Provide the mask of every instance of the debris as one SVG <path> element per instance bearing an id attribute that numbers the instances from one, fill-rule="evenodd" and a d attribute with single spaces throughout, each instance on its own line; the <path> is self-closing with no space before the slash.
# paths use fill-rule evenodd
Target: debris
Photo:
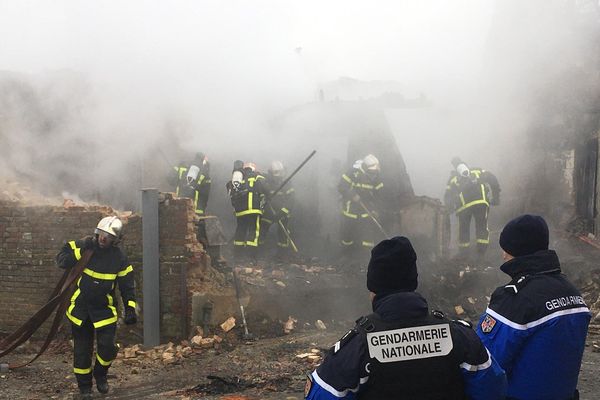
<path id="1" fill-rule="evenodd" d="M 272 278 L 281 279 L 285 278 L 285 274 L 283 271 L 279 270 L 273 270 L 271 273 Z"/>
<path id="2" fill-rule="evenodd" d="M 195 345 L 200 346 L 202 342 L 203 338 L 201 335 L 196 335 L 191 339 L 191 343 Z"/>
<path id="3" fill-rule="evenodd" d="M 175 362 L 176 361 L 175 356 L 173 353 L 165 351 L 162 355 L 162 358 L 163 364 L 171 364 Z"/>
<path id="4" fill-rule="evenodd" d="M 134 345 L 134 346 L 126 348 L 123 350 L 124 358 L 129 359 L 129 358 L 133 358 L 137 356 L 136 352 L 139 350 L 139 345 Z"/>
<path id="5" fill-rule="evenodd" d="M 221 329 L 225 332 L 229 332 L 236 324 L 236 321 L 234 317 L 229 317 L 227 320 L 220 325 Z"/>
<path id="6" fill-rule="evenodd" d="M 307 357 L 308 361 L 312 363 L 313 363 L 317 362 L 321 360 L 321 356 L 320 355 L 312 354 L 311 355 Z"/>
<path id="7" fill-rule="evenodd" d="M 457 305 L 453 308 L 455 308 L 455 311 L 457 315 L 461 315 L 465 313 L 465 312 L 462 306 L 461 305 Z"/>
<path id="8" fill-rule="evenodd" d="M 284 323 L 283 328 L 285 334 L 289 334 L 290 333 L 294 330 L 295 326 L 295 322 L 296 324 L 298 321 L 290 316 L 289 316 L 288 320 Z"/>
<path id="9" fill-rule="evenodd" d="M 316 320 L 315 325 L 319 330 L 326 330 L 327 328 L 323 321 L 319 319 L 320 320 Z"/>
<path id="10" fill-rule="evenodd" d="M 204 331 L 203 327 L 199 326 L 195 326 L 196 337 L 197 336 L 202 336 L 204 335 Z"/>
<path id="11" fill-rule="evenodd" d="M 285 288 L 286 286 L 286 284 L 280 281 L 276 281 L 276 285 L 280 286 L 281 288 Z"/>

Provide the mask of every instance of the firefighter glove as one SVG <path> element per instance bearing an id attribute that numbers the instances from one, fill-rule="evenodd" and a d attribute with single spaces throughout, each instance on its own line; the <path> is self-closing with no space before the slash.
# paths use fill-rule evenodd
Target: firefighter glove
<path id="1" fill-rule="evenodd" d="M 125 312 L 124 323 L 127 325 L 131 325 L 136 323 L 137 321 L 137 317 L 135 309 L 132 307 L 127 306 L 126 308 L 125 306 Z"/>
<path id="2" fill-rule="evenodd" d="M 288 214 L 283 208 L 279 210 L 277 217 L 278 220 L 285 219 L 288 215 Z"/>

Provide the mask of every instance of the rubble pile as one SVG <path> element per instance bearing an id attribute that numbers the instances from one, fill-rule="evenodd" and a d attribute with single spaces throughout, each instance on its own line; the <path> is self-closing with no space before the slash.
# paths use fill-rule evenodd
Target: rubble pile
<path id="1" fill-rule="evenodd" d="M 592 313 L 592 321 L 600 322 L 600 269 L 592 272 L 586 281 L 583 286 L 580 286 L 582 294 Z"/>
<path id="2" fill-rule="evenodd" d="M 137 366 L 143 369 L 157 367 L 161 365 L 168 365 L 182 362 L 184 358 L 188 358 L 196 354 L 200 354 L 207 349 L 214 349 L 219 348 L 223 340 L 220 336 L 216 335 L 204 338 L 200 335 L 196 335 L 190 341 L 184 340 L 177 345 L 172 342 L 154 347 L 149 349 L 145 349 L 139 344 L 132 345 L 121 349 L 117 355 L 116 361 L 133 367 Z M 138 369 L 132 367 L 131 372 L 133 374 L 139 373 Z"/>
<path id="3" fill-rule="evenodd" d="M 25 205 L 57 205 L 61 203 L 61 200 L 57 198 L 51 198 L 45 197 L 19 182 L 14 181 L 7 178 L 0 178 L 0 201 L 19 203 Z"/>

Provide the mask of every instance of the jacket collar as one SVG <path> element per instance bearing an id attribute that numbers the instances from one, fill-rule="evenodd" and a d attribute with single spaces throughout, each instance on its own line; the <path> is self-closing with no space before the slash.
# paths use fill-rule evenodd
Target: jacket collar
<path id="1" fill-rule="evenodd" d="M 418 292 L 399 292 L 386 295 L 385 296 L 377 295 L 373 301 L 373 311 L 379 315 L 383 320 L 413 319 L 422 317 L 428 315 L 428 305 L 426 300 Z"/>
<path id="2" fill-rule="evenodd" d="M 509 275 L 513 279 L 521 276 L 534 274 L 545 273 L 561 272 L 559 258 L 554 250 L 542 250 L 529 255 L 517 257 L 504 263 L 500 268 L 504 273 Z"/>

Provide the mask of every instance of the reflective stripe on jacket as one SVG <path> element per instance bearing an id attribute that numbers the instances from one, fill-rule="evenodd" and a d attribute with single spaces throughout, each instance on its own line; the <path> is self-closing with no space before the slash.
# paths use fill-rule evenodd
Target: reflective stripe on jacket
<path id="1" fill-rule="evenodd" d="M 96 329 L 118 322 L 115 299 L 115 289 L 118 285 L 125 306 L 136 307 L 133 268 L 119 247 L 113 246 L 103 250 L 97 244 L 88 264 L 78 280 L 76 289 L 71 298 L 71 303 L 66 312 L 67 317 L 74 325 L 81 326 L 85 320 L 89 318 Z M 57 265 L 62 268 L 72 268 L 81 257 L 84 240 L 75 240 L 65 244 L 57 256 Z"/>

